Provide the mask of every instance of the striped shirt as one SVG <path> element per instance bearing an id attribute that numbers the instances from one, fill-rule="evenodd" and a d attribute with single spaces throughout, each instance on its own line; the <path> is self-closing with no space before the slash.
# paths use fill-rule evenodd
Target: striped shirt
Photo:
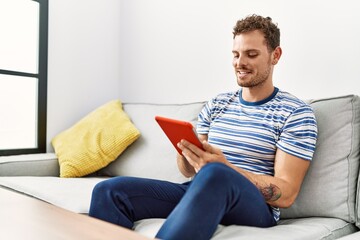
<path id="1" fill-rule="evenodd" d="M 241 89 L 235 92 L 221 94 L 211 100 L 207 103 L 199 114 L 197 128 L 197 133 L 208 135 L 208 142 L 220 148 L 228 161 L 238 167 L 256 174 L 261 174 L 274 175 L 274 161 L 277 147 L 287 153 L 305 160 L 311 160 L 315 149 L 317 134 L 317 129 L 316 120 L 313 111 L 310 106 L 301 100 L 288 93 L 275 88 L 274 92 L 270 97 L 258 102 L 248 102 L 242 99 Z M 272 207 L 275 220 L 279 221 L 280 213 L 278 208 Z"/>

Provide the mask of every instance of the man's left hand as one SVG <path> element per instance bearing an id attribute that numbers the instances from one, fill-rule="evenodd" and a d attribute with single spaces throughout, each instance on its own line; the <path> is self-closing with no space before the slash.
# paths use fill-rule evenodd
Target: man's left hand
<path id="1" fill-rule="evenodd" d="M 202 141 L 203 150 L 199 148 L 193 144 L 185 140 L 181 140 L 178 144 L 178 147 L 182 150 L 182 154 L 186 159 L 194 168 L 196 172 L 197 172 L 204 166 L 208 163 L 213 162 L 220 162 L 225 164 L 228 165 L 229 163 L 224 155 L 220 149 L 209 144 L 206 140 Z"/>

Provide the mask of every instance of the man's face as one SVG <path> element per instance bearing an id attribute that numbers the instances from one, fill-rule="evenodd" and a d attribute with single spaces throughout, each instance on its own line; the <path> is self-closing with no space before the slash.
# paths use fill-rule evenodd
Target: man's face
<path id="1" fill-rule="evenodd" d="M 250 87 L 260 86 L 268 80 L 271 80 L 272 68 L 272 57 L 265 43 L 265 39 L 263 33 L 257 30 L 249 32 L 240 34 L 235 36 L 233 43 L 233 65 L 237 79 L 238 84 L 242 87 L 252 88 Z"/>

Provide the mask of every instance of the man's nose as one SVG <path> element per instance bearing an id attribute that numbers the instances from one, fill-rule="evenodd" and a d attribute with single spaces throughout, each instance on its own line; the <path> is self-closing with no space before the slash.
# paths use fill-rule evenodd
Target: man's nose
<path id="1" fill-rule="evenodd" d="M 236 60 L 235 58 L 234 65 L 236 67 L 246 66 L 247 65 L 247 61 L 245 57 L 242 55 L 240 55 Z"/>

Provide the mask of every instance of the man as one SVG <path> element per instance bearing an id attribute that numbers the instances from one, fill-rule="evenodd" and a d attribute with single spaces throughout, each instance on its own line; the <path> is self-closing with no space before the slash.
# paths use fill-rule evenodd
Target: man
<path id="1" fill-rule="evenodd" d="M 280 46 L 280 30 L 269 18 L 253 15 L 238 21 L 234 28 L 233 55 L 233 64 L 238 84 L 241 88 L 237 91 L 219 95 L 207 103 L 199 115 L 197 129 L 199 137 L 203 144 L 204 151 L 184 140 L 177 144 L 183 153 L 177 157 L 179 169 L 186 177 L 194 177 L 191 182 L 179 184 L 164 181 L 126 177 L 117 177 L 98 184 L 94 190 L 89 215 L 129 228 L 133 226 L 134 221 L 147 218 L 167 218 L 156 237 L 162 239 L 210 239 L 219 224 L 228 225 L 234 224 L 261 227 L 274 227 L 279 219 L 279 207 L 289 207 L 297 196 L 313 155 L 315 148 L 317 133 L 316 120 L 310 106 L 293 96 L 274 87 L 272 78 L 274 67 L 278 62 L 282 53 Z"/>

